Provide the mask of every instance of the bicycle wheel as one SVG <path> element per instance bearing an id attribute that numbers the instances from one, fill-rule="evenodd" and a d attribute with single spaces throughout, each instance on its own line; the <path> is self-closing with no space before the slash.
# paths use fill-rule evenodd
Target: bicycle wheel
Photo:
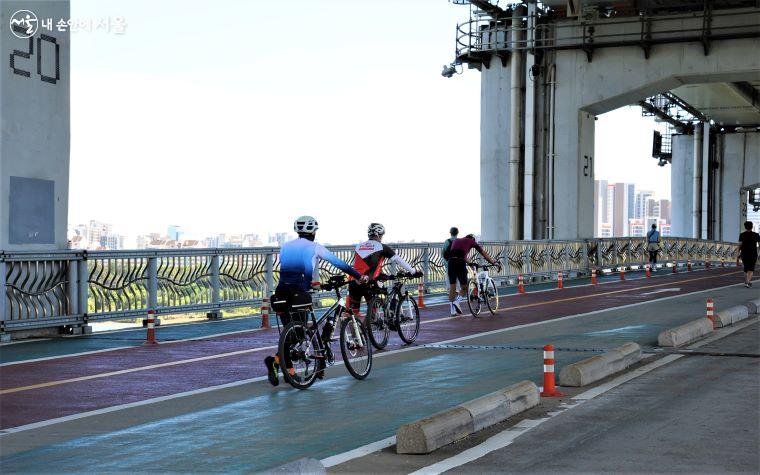
<path id="1" fill-rule="evenodd" d="M 410 296 L 406 294 L 399 302 L 396 309 L 397 331 L 402 341 L 407 344 L 412 344 L 418 336 L 420 324 L 420 317 L 417 302 Z"/>
<path id="2" fill-rule="evenodd" d="M 484 297 L 486 301 L 488 307 L 491 314 L 495 314 L 498 309 L 499 301 L 499 297 L 497 289 L 493 280 L 489 279 L 486 284 L 484 289 Z"/>
<path id="3" fill-rule="evenodd" d="M 279 342 L 279 352 L 282 372 L 285 380 L 293 387 L 299 389 L 307 389 L 314 383 L 319 369 L 319 362 L 323 359 L 321 346 L 316 333 L 308 329 L 301 322 L 291 322 L 286 325 L 281 334 Z M 292 367 L 293 373 L 288 370 L 288 366 Z"/>
<path id="4" fill-rule="evenodd" d="M 478 317 L 481 311 L 482 302 L 478 296 L 477 287 L 477 281 L 474 279 L 469 279 L 467 287 L 467 300 L 469 308 L 471 313 L 474 317 Z"/>
<path id="5" fill-rule="evenodd" d="M 379 350 L 381 350 L 386 347 L 389 337 L 389 329 L 386 321 L 386 311 L 385 302 L 382 297 L 376 296 L 372 298 L 367 307 L 367 315 L 365 319 L 365 324 L 372 345 Z"/>
<path id="6" fill-rule="evenodd" d="M 357 379 L 362 380 L 366 378 L 370 372 L 372 365 L 372 346 L 369 340 L 368 333 L 365 327 L 358 319 L 352 318 L 347 318 L 342 321 L 341 328 L 340 343 L 342 356 L 347 369 L 352 376 Z"/>

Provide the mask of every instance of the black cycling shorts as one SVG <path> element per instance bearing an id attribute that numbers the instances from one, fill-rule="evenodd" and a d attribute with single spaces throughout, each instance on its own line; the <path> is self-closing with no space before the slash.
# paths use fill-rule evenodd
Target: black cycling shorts
<path id="1" fill-rule="evenodd" d="M 466 261 L 463 259 L 455 258 L 451 258 L 448 262 L 448 273 L 449 283 L 452 285 L 456 284 L 457 280 L 465 289 L 467 285 L 468 275 Z"/>
<path id="2" fill-rule="evenodd" d="M 371 298 L 369 285 L 361 284 L 356 281 L 350 281 L 348 288 L 349 304 L 349 308 L 353 310 L 359 310 L 362 298 L 364 298 L 369 304 L 369 299 Z"/>
<path id="3" fill-rule="evenodd" d="M 747 257 L 742 256 L 742 260 L 744 269 L 744 272 L 754 272 L 758 256 L 756 255 L 752 256 L 745 256 Z"/>

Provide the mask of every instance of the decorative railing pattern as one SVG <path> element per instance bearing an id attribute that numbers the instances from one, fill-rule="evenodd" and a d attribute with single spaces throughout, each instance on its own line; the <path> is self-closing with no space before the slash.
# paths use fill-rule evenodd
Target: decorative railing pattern
<path id="1" fill-rule="evenodd" d="M 146 250 L 136 251 L 57 251 L 45 253 L 21 252 L 0 254 L 0 283 L 4 289 L 4 298 L 0 300 L 0 331 L 56 326 L 144 315 L 151 308 L 163 314 L 197 311 L 217 312 L 227 308 L 258 305 L 267 291 L 271 291 L 279 277 L 279 248 L 248 248 L 241 249 Z M 514 285 L 519 274 L 541 278 L 554 278 L 557 272 L 587 274 L 592 268 L 613 269 L 644 264 L 648 260 L 647 244 L 643 238 L 611 238 L 567 241 L 527 241 L 483 242 L 483 249 L 504 264 L 501 273 L 492 272 L 499 285 Z M 736 259 L 737 246 L 733 243 L 669 237 L 662 240 L 660 262 L 718 262 Z M 421 281 L 429 288 L 440 288 L 447 283 L 441 243 L 413 243 L 393 245 L 397 252 L 414 267 L 423 270 Z M 330 250 L 349 263 L 353 258 L 353 246 L 331 246 Z M 340 272 L 328 263 L 322 262 L 320 272 L 323 279 Z M 474 252 L 473 259 L 483 259 Z"/>

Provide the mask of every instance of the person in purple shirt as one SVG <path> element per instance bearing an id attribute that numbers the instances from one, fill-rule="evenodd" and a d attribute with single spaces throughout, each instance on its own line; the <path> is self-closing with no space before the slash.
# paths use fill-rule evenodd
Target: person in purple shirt
<path id="1" fill-rule="evenodd" d="M 469 234 L 463 238 L 458 238 L 453 241 L 449 250 L 448 272 L 449 284 L 449 295 L 451 315 L 454 316 L 463 313 L 461 309 L 461 302 L 466 297 L 468 276 L 467 269 L 467 256 L 473 248 L 479 252 L 488 262 L 494 265 L 498 265 L 477 242 L 473 234 Z M 457 296 L 456 285 L 458 280 L 460 284 L 460 291 Z"/>

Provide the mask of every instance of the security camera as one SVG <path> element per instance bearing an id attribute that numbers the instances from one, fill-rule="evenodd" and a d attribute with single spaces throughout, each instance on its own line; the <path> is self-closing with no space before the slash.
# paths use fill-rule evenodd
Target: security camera
<path id="1" fill-rule="evenodd" d="M 453 63 L 449 65 L 444 65 L 442 70 L 441 75 L 446 78 L 451 78 L 457 72 L 454 63 Z"/>

